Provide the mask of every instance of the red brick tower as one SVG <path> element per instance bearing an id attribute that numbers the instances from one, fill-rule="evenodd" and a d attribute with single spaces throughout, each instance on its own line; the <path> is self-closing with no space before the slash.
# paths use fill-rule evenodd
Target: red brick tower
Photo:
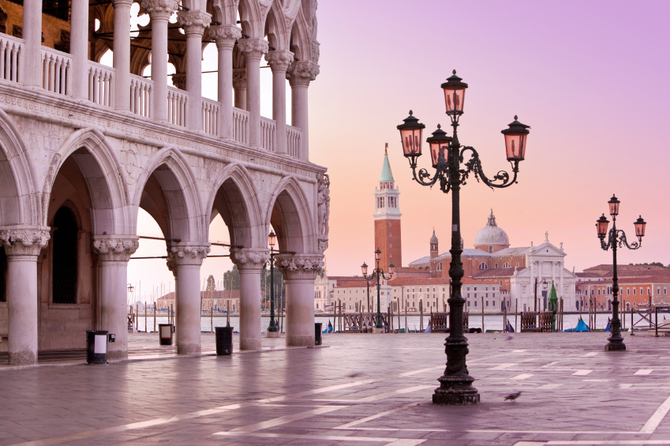
<path id="1" fill-rule="evenodd" d="M 386 147 L 381 177 L 379 185 L 375 190 L 375 211 L 374 215 L 375 243 L 374 249 L 380 248 L 382 254 L 380 262 L 380 267 L 387 272 L 390 263 L 397 267 L 402 267 L 401 230 L 401 214 L 399 210 L 399 190 L 395 187 L 393 177 L 388 159 L 387 149 Z"/>

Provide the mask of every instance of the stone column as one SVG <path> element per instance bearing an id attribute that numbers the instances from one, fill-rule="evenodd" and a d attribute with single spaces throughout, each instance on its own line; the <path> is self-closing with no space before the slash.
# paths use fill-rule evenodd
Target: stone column
<path id="1" fill-rule="evenodd" d="M 127 271 L 129 258 L 139 247 L 138 236 L 105 236 L 97 235 L 93 241 L 93 249 L 98 255 L 100 270 L 98 304 L 100 308 L 101 319 L 96 328 L 107 331 L 116 335 L 115 343 L 108 343 L 107 358 L 111 360 L 125 359 L 128 355 L 127 302 L 128 295 L 127 284 Z"/>
<path id="2" fill-rule="evenodd" d="M 245 55 L 246 61 L 247 83 L 247 105 L 249 113 L 249 145 L 255 147 L 261 147 L 260 114 L 260 61 L 263 54 L 267 53 L 269 46 L 266 40 L 259 38 L 248 38 L 238 40 L 238 46 Z"/>
<path id="3" fill-rule="evenodd" d="M 72 76 L 74 80 L 72 83 L 73 89 L 72 94 L 75 99 L 88 99 L 88 49 L 89 45 L 88 34 L 89 19 L 88 21 L 89 4 L 88 0 L 71 0 L 71 28 L 70 53 L 73 57 Z"/>
<path id="4" fill-rule="evenodd" d="M 286 73 L 288 68 L 294 59 L 294 54 L 289 51 L 271 51 L 266 55 L 266 59 L 271 67 L 273 76 L 273 118 L 276 123 L 276 152 L 282 154 L 287 154 L 286 117 Z"/>
<path id="5" fill-rule="evenodd" d="M 302 146 L 299 158 L 306 161 L 309 161 L 309 145 L 308 122 L 308 88 L 310 81 L 315 79 L 319 72 L 319 66 L 313 62 L 299 61 L 294 61 L 288 71 L 288 76 L 292 91 L 292 125 L 300 129 L 302 133 L 301 138 Z"/>
<path id="6" fill-rule="evenodd" d="M 25 44 L 25 53 L 23 63 L 23 73 L 20 75 L 26 85 L 35 86 L 42 86 L 41 38 L 42 28 L 42 0 L 25 0 L 23 4 L 23 11 L 22 34 Z"/>
<path id="7" fill-rule="evenodd" d="M 239 350 L 257 350 L 261 348 L 261 301 L 260 272 L 263 264 L 269 260 L 269 255 L 266 250 L 240 249 L 233 248 L 231 251 L 231 260 L 237 265 L 240 275 L 240 327 L 239 327 L 240 339 Z"/>
<path id="8" fill-rule="evenodd" d="M 113 0 L 114 10 L 114 30 L 113 53 L 113 65 L 115 69 L 114 96 L 114 105 L 116 110 L 130 110 L 130 45 L 131 41 L 130 36 L 130 12 L 133 0 Z"/>
<path id="9" fill-rule="evenodd" d="M 0 241 L 3 245 L 7 256 L 7 273 L 6 292 L 8 308 L 8 349 L 10 365 L 32 365 L 37 363 L 38 345 L 38 322 L 37 263 L 38 257 L 42 248 L 46 246 L 51 234 L 48 227 L 33 227 L 21 229 L 0 229 Z"/>
<path id="10" fill-rule="evenodd" d="M 277 256 L 277 264 L 282 272 L 286 286 L 286 309 L 287 313 L 286 336 L 286 346 L 313 346 L 315 342 L 314 307 L 314 282 L 316 275 L 323 267 L 323 255 L 303 255 L 283 255 Z"/>
<path id="11" fill-rule="evenodd" d="M 205 257 L 210 250 L 209 245 L 187 245 L 177 244 L 169 248 L 168 262 L 175 275 L 176 305 L 176 333 L 178 354 L 197 354 L 201 352 L 201 328 L 200 324 L 201 312 L 200 285 L 200 268 Z"/>
<path id="12" fill-rule="evenodd" d="M 192 130 L 199 131 L 203 131 L 202 121 L 202 38 L 204 31 L 209 25 L 211 21 L 211 14 L 200 11 L 180 11 L 178 14 L 179 23 L 185 31 L 186 37 L 186 89 L 189 94 L 189 98 L 187 106 L 186 127 Z"/>
<path id="13" fill-rule="evenodd" d="M 152 39 L 152 46 L 151 55 L 152 59 L 151 68 L 154 92 L 153 103 L 153 118 L 158 121 L 167 121 L 167 74 L 168 52 L 168 20 L 173 13 L 178 7 L 178 0 L 142 0 L 141 4 L 147 11 L 151 17 Z"/>
<path id="14" fill-rule="evenodd" d="M 216 42 L 218 54 L 218 99 L 220 106 L 220 117 L 219 119 L 221 132 L 220 136 L 224 138 L 233 138 L 233 99 L 232 95 L 233 89 L 233 49 L 236 41 L 242 37 L 241 31 L 237 26 L 231 25 L 220 25 L 209 27 L 209 34 Z"/>
<path id="15" fill-rule="evenodd" d="M 235 92 L 234 102 L 234 106 L 242 110 L 247 110 L 247 81 L 246 68 L 238 68 L 233 70 L 233 85 Z"/>

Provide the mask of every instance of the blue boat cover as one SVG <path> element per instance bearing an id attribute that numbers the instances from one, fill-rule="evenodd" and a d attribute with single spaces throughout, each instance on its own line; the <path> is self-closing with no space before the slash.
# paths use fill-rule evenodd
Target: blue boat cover
<path id="1" fill-rule="evenodd" d="M 580 318 L 578 323 L 576 327 L 573 329 L 569 329 L 563 330 L 566 332 L 588 332 L 589 330 L 588 326 L 586 325 L 584 321 Z"/>

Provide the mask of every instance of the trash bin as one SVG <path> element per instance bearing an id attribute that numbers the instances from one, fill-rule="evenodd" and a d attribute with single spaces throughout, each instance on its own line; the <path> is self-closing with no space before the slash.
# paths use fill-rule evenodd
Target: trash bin
<path id="1" fill-rule="evenodd" d="M 315 324 L 315 345 L 322 345 L 322 323 L 318 322 L 316 323 Z"/>
<path id="2" fill-rule="evenodd" d="M 215 327 L 216 337 L 216 351 L 217 355 L 231 355 L 233 350 L 233 342 L 232 338 L 233 332 L 233 327 L 227 326 L 225 327 Z"/>
<path id="3" fill-rule="evenodd" d="M 159 324 L 159 333 L 160 345 L 172 345 L 173 341 L 174 325 L 172 324 Z"/>
<path id="4" fill-rule="evenodd" d="M 86 333 L 87 359 L 87 363 L 92 364 L 106 364 L 106 355 L 108 335 L 108 331 L 100 330 L 87 330 Z"/>

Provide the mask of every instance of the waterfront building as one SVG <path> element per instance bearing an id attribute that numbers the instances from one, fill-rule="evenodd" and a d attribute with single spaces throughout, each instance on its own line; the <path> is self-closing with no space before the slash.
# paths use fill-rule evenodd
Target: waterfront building
<path id="1" fill-rule="evenodd" d="M 216 314 L 225 313 L 230 307 L 230 313 L 235 314 L 239 313 L 240 305 L 240 290 L 214 290 L 210 291 L 201 291 L 200 296 L 202 313 L 208 313 L 211 309 Z M 174 309 L 176 304 L 176 296 L 175 292 L 170 292 L 165 295 L 160 297 L 156 301 L 156 310 L 164 313 L 171 309 Z M 148 311 L 152 311 L 151 306 Z"/>
<path id="2" fill-rule="evenodd" d="M 179 354 L 200 353 L 200 266 L 210 250 L 209 224 L 220 215 L 230 234 L 231 258 L 240 271 L 240 349 L 253 350 L 261 347 L 261 269 L 269 258 L 268 233 L 273 227 L 281 251 L 296 253 L 277 255 L 277 265 L 283 272 L 287 290 L 286 345 L 314 345 L 313 280 L 322 267 L 323 252 L 328 246 L 329 182 L 326 169 L 309 162 L 308 90 L 319 72 L 316 10 L 317 0 L 141 0 L 141 10 L 131 0 L 54 2 L 28 0 L 1 3 L 6 24 L 0 38 L 0 268 L 0 333 L 11 364 L 35 364 L 38 350 L 84 348 L 86 330 L 103 329 L 117 335 L 106 351 L 109 360 L 128 357 L 126 319 L 128 262 L 140 243 L 137 222 L 140 207 L 154 217 L 165 239 L 168 266 L 176 278 L 176 343 Z M 202 50 L 208 43 L 217 46 L 217 99 L 205 99 L 202 93 Z M 272 119 L 261 116 L 261 60 L 264 56 L 272 73 Z M 149 17 L 148 24 L 131 30 L 131 16 L 138 12 Z M 112 54 L 113 66 L 102 65 L 103 55 Z M 291 115 L 286 114 L 288 94 L 291 98 Z"/>

